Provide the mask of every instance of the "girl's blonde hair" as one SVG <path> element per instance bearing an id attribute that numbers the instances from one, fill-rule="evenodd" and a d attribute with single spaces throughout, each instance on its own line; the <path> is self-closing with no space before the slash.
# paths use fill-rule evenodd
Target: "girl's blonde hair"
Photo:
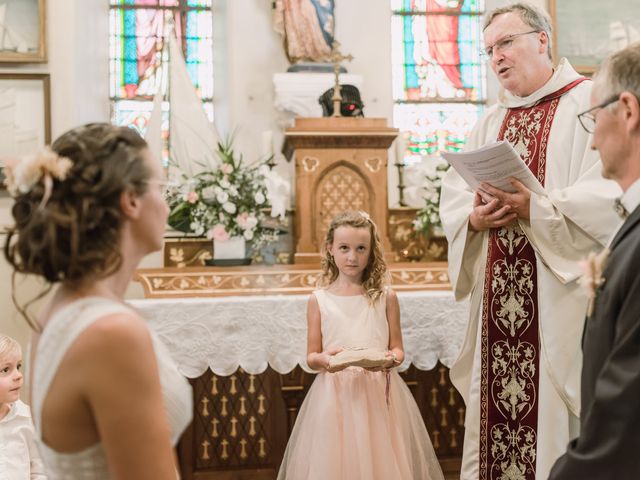
<path id="1" fill-rule="evenodd" d="M 17 353 L 21 353 L 21 346 L 16 340 L 11 337 L 1 334 L 0 335 L 0 359 L 10 354 Z"/>
<path id="2" fill-rule="evenodd" d="M 371 240 L 371 247 L 369 261 L 363 272 L 363 285 L 366 295 L 373 303 L 380 298 L 388 281 L 387 274 L 387 267 L 384 257 L 383 247 L 377 231 L 377 227 L 366 212 L 358 211 L 346 211 L 336 215 L 329 226 L 321 252 L 321 263 L 322 275 L 318 285 L 326 287 L 335 281 L 339 275 L 339 271 L 332 256 L 328 250 L 328 246 L 333 244 L 336 229 L 343 226 L 368 229 Z"/>

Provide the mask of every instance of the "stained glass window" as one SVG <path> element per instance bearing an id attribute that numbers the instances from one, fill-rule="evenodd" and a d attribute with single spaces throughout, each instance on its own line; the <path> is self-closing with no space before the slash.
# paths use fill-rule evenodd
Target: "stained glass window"
<path id="1" fill-rule="evenodd" d="M 166 86 L 168 49 L 163 50 L 164 40 L 169 31 L 172 19 L 178 42 L 181 46 L 189 74 L 203 103 L 210 120 L 213 121 L 213 52 L 212 37 L 213 31 L 212 0 L 110 0 L 110 92 L 112 119 L 114 123 L 135 128 L 144 134 L 152 110 L 153 98 L 161 83 Z M 168 119 L 164 120 L 163 131 L 168 127 Z M 166 102 L 162 109 L 168 112 L 169 106 Z"/>
<path id="2" fill-rule="evenodd" d="M 481 22 L 484 11 L 484 0 L 391 0 L 392 16 L 392 60 L 394 111 L 394 125 L 400 129 L 405 140 L 405 163 L 419 162 L 423 156 L 435 156 L 441 151 L 459 151 L 464 145 L 466 138 L 481 112 L 486 101 L 486 68 L 480 57 L 482 34 Z"/>

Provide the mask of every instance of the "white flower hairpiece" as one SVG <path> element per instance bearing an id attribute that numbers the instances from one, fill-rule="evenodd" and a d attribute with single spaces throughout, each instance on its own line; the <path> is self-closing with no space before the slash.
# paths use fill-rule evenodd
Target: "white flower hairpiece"
<path id="1" fill-rule="evenodd" d="M 7 160 L 5 163 L 5 173 L 6 177 L 4 182 L 10 194 L 15 197 L 20 194 L 25 194 L 31 191 L 34 186 L 42 179 L 44 180 L 45 191 L 41 203 L 41 207 L 45 204 L 50 196 L 53 184 L 52 179 L 64 180 L 69 170 L 73 164 L 71 160 L 65 157 L 60 156 L 47 146 L 38 153 L 24 157 L 20 160 Z"/>

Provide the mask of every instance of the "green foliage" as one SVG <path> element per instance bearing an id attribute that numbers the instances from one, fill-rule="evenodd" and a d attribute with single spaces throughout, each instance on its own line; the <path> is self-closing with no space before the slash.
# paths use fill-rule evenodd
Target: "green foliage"
<path id="1" fill-rule="evenodd" d="M 433 174 L 429 174 L 425 175 L 426 184 L 425 185 L 424 206 L 416 212 L 416 217 L 413 224 L 416 231 L 427 236 L 433 235 L 434 231 L 439 232 L 442 228 L 441 220 L 439 214 L 439 207 L 442 183 L 442 178 L 451 165 L 442 162 L 436 166 Z"/>

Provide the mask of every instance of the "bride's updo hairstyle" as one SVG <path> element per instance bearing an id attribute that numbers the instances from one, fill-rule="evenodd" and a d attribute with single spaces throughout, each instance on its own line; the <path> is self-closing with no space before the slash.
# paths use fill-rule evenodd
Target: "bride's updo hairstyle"
<path id="1" fill-rule="evenodd" d="M 21 162 L 7 172 L 9 189 L 15 198 L 12 213 L 15 225 L 9 229 L 4 250 L 8 261 L 18 273 L 39 275 L 51 284 L 59 282 L 75 286 L 107 276 L 119 268 L 122 260 L 119 248 L 119 235 L 123 218 L 120 206 L 120 194 L 128 189 L 141 196 L 146 190 L 151 173 L 145 164 L 143 152 L 147 146 L 143 138 L 134 130 L 105 123 L 93 123 L 69 131 L 60 136 L 49 149 Z"/>

